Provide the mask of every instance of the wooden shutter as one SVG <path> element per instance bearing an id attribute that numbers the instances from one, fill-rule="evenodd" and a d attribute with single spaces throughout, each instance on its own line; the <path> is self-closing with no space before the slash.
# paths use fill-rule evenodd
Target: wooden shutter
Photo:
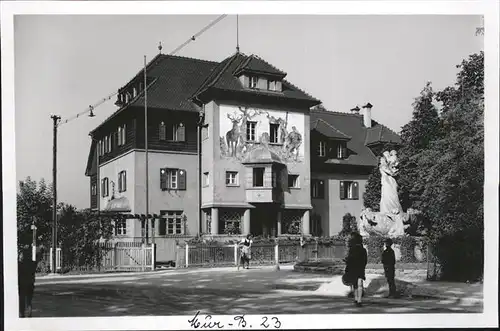
<path id="1" fill-rule="evenodd" d="M 340 198 L 341 200 L 346 199 L 346 195 L 345 184 L 343 181 L 340 181 Z"/>
<path id="2" fill-rule="evenodd" d="M 127 182 L 126 171 L 123 171 L 123 191 L 126 191 L 127 189 Z"/>
<path id="3" fill-rule="evenodd" d="M 122 137 L 121 142 L 123 146 L 126 142 L 126 124 L 124 124 L 122 128 Z"/>
<path id="4" fill-rule="evenodd" d="M 353 187 L 353 199 L 359 199 L 359 187 L 358 182 L 354 182 L 352 183 Z"/>
<path id="5" fill-rule="evenodd" d="M 323 180 L 319 180 L 317 181 L 318 187 L 318 198 L 324 199 L 325 195 L 324 193 L 325 189 L 324 181 Z"/>
<path id="6" fill-rule="evenodd" d="M 166 127 L 164 123 L 162 121 L 159 125 L 159 140 L 166 140 Z"/>
<path id="7" fill-rule="evenodd" d="M 177 171 L 178 179 L 178 189 L 181 190 L 186 190 L 186 170 L 182 169 L 180 169 Z"/>
<path id="8" fill-rule="evenodd" d="M 185 127 L 181 122 L 177 128 L 177 140 L 180 141 L 184 142 L 185 140 Z"/>
<path id="9" fill-rule="evenodd" d="M 160 168 L 160 184 L 161 190 L 167 190 L 168 188 L 168 172 L 166 168 L 162 168 L 161 170 Z"/>

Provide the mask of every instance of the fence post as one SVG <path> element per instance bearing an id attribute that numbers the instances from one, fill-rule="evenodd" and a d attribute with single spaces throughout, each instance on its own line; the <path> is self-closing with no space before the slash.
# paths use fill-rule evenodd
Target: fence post
<path id="1" fill-rule="evenodd" d="M 236 242 L 234 245 L 234 258 L 235 266 L 238 266 L 238 245 Z"/>
<path id="2" fill-rule="evenodd" d="M 54 248 L 50 247 L 50 256 L 49 254 L 50 258 L 50 265 L 49 263 L 50 267 L 51 273 L 54 273 L 55 268 L 54 270 L 53 266 L 54 268 L 53 263 L 53 259 L 51 258 L 53 255 L 53 249 Z"/>
<path id="3" fill-rule="evenodd" d="M 315 241 L 315 260 L 317 263 L 318 259 L 318 243 L 316 239 Z"/>
<path id="4" fill-rule="evenodd" d="M 274 248 L 275 256 L 275 270 L 278 271 L 280 270 L 279 263 L 279 248 L 278 243 L 277 241 Z"/>
<path id="5" fill-rule="evenodd" d="M 189 246 L 186 242 L 185 252 L 186 258 L 186 269 L 189 265 Z"/>
<path id="6" fill-rule="evenodd" d="M 142 260 L 141 258 L 142 262 L 142 270 L 144 273 L 145 269 L 146 257 L 145 250 L 145 246 L 143 243 L 141 246 Z"/>
<path id="7" fill-rule="evenodd" d="M 156 249 L 155 251 L 156 244 L 154 243 L 153 243 L 151 245 L 151 270 L 154 271 L 155 269 L 155 253 Z"/>

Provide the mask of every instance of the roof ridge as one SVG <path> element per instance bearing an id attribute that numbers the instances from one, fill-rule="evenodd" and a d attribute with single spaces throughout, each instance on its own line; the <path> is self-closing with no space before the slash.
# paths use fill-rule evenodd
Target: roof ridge
<path id="1" fill-rule="evenodd" d="M 331 124 L 324 120 L 320 118 L 319 119 L 318 117 L 317 122 L 321 120 L 323 122 L 330 127 L 341 134 L 348 138 L 351 138 L 352 140 L 352 137 L 348 135 L 341 131 Z"/>
<path id="2" fill-rule="evenodd" d="M 363 116 L 359 114 L 354 114 L 345 112 L 335 111 L 326 110 L 312 109 L 311 112 L 323 113 L 334 114 L 342 115 L 347 116 Z"/>
<path id="3" fill-rule="evenodd" d="M 262 61 L 274 69 L 286 75 L 287 73 L 283 70 L 278 68 L 274 65 L 265 60 L 257 54 L 253 53 L 250 57 L 253 57 Z"/>
<path id="4" fill-rule="evenodd" d="M 282 81 L 299 91 L 303 93 L 310 98 L 315 100 L 321 102 L 321 100 L 314 97 L 310 94 L 308 93 L 304 90 L 299 88 L 287 80 L 285 79 L 282 80 Z"/>
<path id="5" fill-rule="evenodd" d="M 208 88 L 212 86 L 219 80 L 223 73 L 237 56 L 237 55 L 241 53 L 236 52 L 236 53 L 220 62 L 218 65 L 219 66 L 227 60 L 227 61 L 224 65 L 219 71 L 215 70 L 212 74 L 208 76 L 206 80 L 203 82 L 195 93 L 194 92 L 191 98 L 192 98 L 199 94 L 203 91 L 207 90 Z M 215 75 L 213 79 L 212 76 L 214 73 L 215 73 Z"/>
<path id="6" fill-rule="evenodd" d="M 183 59 L 192 60 L 200 62 L 216 64 L 214 63 L 220 63 L 220 62 L 209 60 L 202 59 L 191 57 L 175 55 L 165 54 L 160 54 L 164 59 L 167 58 L 176 58 Z"/>

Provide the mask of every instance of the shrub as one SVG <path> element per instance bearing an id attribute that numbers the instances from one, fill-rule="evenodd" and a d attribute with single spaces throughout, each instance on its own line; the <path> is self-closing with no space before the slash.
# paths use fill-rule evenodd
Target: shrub
<path id="1" fill-rule="evenodd" d="M 338 234 L 341 236 L 346 236 L 350 234 L 352 232 L 357 230 L 356 218 L 349 213 L 346 213 L 343 217 L 342 223 L 343 225 L 341 232 Z"/>

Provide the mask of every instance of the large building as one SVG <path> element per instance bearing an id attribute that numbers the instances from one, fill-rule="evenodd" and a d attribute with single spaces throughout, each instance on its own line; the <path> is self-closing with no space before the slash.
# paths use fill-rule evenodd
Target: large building
<path id="1" fill-rule="evenodd" d="M 212 237 L 249 234 L 274 236 L 285 235 L 332 235 L 340 232 L 343 215 L 347 212 L 357 216 L 362 208 L 362 195 L 367 177 L 377 162 L 377 148 L 388 142 L 399 142 L 399 136 L 371 119 L 370 107 L 364 108 L 364 115 L 313 110 L 320 102 L 286 80 L 286 73 L 254 55 L 248 56 L 238 52 L 220 63 L 176 56 L 158 55 L 147 66 L 148 177 L 149 213 L 154 221 L 145 221 L 146 207 L 145 111 L 144 78 L 143 70 L 118 91 L 118 110 L 91 132 L 92 141 L 86 172 L 90 179 L 90 204 L 93 209 L 129 215 L 116 220 L 115 237 L 124 240 L 140 240 L 153 234 L 158 245 L 158 256 L 161 261 L 162 252 L 171 249 L 175 239 L 201 234 Z"/>

